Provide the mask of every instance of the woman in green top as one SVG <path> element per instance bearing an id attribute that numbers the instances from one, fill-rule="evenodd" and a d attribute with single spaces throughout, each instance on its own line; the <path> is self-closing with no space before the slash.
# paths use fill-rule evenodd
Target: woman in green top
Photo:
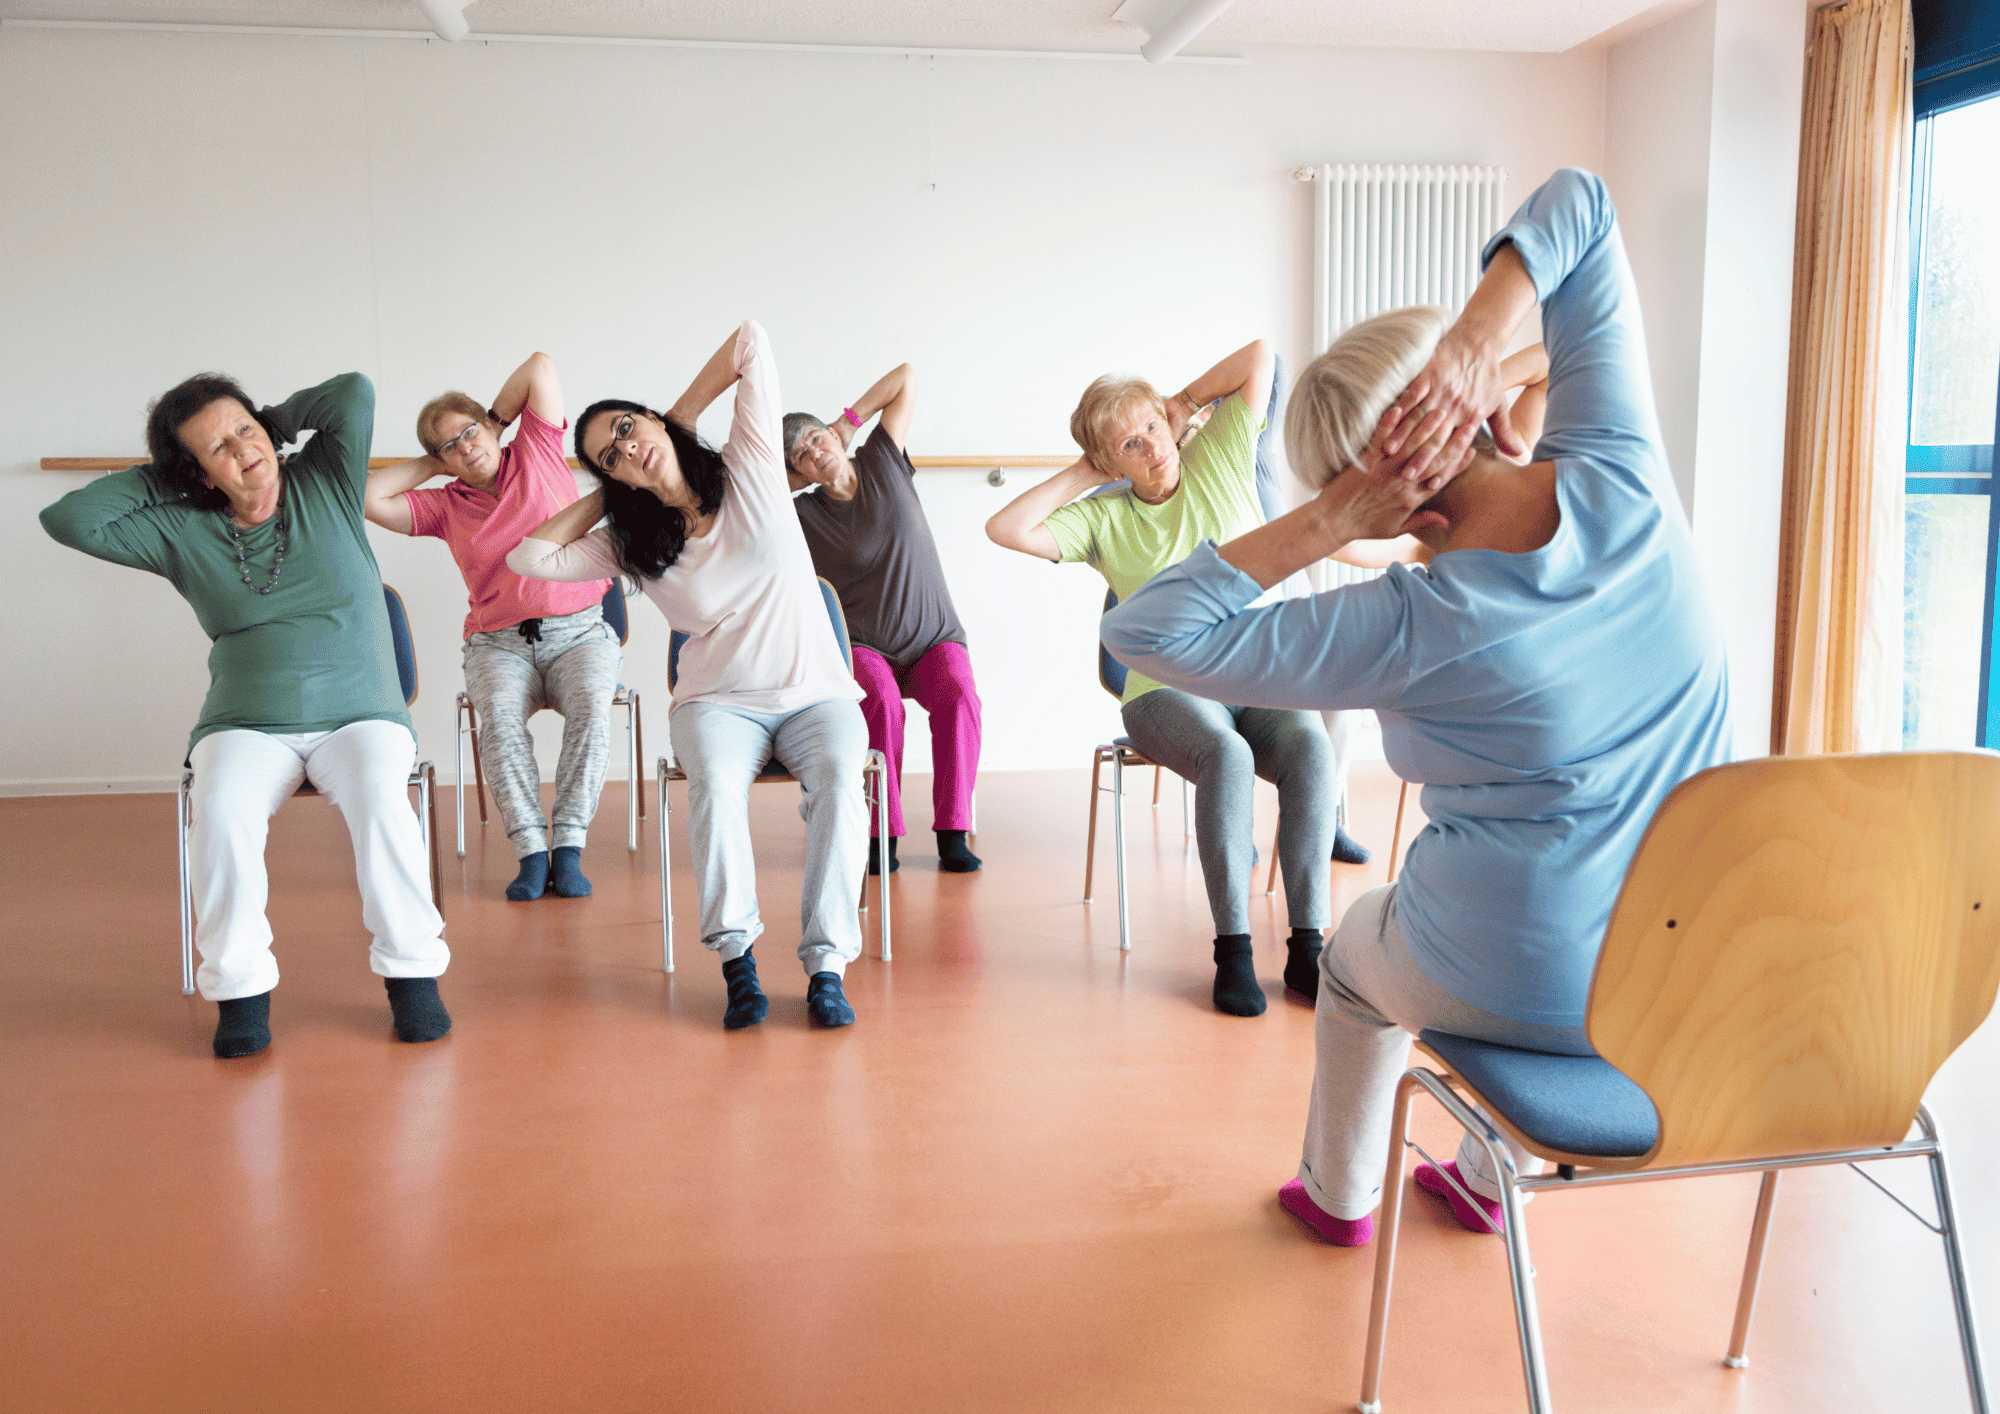
<path id="1" fill-rule="evenodd" d="M 214 1052 L 225 1057 L 254 1054 L 269 1044 L 269 993 L 279 977 L 264 909 L 268 890 L 263 851 L 270 815 L 308 779 L 342 811 L 352 838 L 374 971 L 385 978 L 398 1036 L 407 1041 L 436 1040 L 451 1026 L 434 981 L 449 963 L 420 834 L 405 791 L 416 745 L 397 673 L 379 570 L 366 538 L 362 508 L 373 416 L 373 387 L 362 374 L 344 374 L 259 412 L 232 379 L 208 373 L 187 380 L 156 400 L 147 427 L 149 462 L 92 482 L 42 511 L 42 525 L 56 541 L 108 561 L 160 574 L 188 601 L 211 641 L 209 693 L 190 741 L 193 816 L 189 856 L 202 994 L 220 1005 Z M 315 435 L 298 454 L 282 459 L 274 449 L 310 429 Z"/>
<path id="2" fill-rule="evenodd" d="M 1156 574 L 1182 561 L 1206 540 L 1223 541 L 1263 524 L 1255 483 L 1256 448 L 1275 378 L 1275 354 L 1261 339 L 1234 352 L 1166 402 L 1143 380 L 1105 377 L 1090 384 L 1071 419 L 1071 432 L 1085 453 L 1075 464 L 1020 496 L 988 522 L 987 533 L 997 544 L 1051 561 L 1087 563 L 1099 571 L 1122 601 Z M 1317 961 L 1330 915 L 1329 859 L 1336 832 L 1333 750 L 1317 714 L 1211 703 L 1134 673 L 1128 675 L 1121 708 L 1128 739 L 1143 754 L 1197 784 L 1195 835 L 1216 934 L 1214 1005 L 1230 1015 L 1256 1016 L 1267 1004 L 1254 970 L 1248 915 L 1255 777 L 1272 780 L 1280 792 L 1279 854 L 1291 927 L 1284 978 L 1287 988 L 1309 1002 L 1317 997 Z M 1184 450 L 1179 445 L 1192 417 L 1211 404 L 1220 404 Z"/>

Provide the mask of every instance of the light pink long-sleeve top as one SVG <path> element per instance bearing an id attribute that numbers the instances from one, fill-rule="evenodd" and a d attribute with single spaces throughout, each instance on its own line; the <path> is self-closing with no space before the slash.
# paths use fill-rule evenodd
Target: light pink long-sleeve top
<path id="1" fill-rule="evenodd" d="M 847 667 L 814 574 L 809 552 L 790 499 L 782 452 L 780 389 L 766 333 L 752 320 L 738 330 L 733 363 L 738 374 L 731 431 L 720 453 L 730 473 L 730 485 L 706 535 L 688 538 L 679 560 L 656 578 L 640 579 L 640 587 L 676 631 L 690 635 L 679 656 L 674 705 L 710 701 L 760 713 L 787 714 L 828 699 L 860 700 L 864 694 Z M 526 577 L 562 581 L 596 580 L 621 573 L 608 529 L 601 526 L 567 546 L 527 537 L 507 556 L 508 567 Z"/>

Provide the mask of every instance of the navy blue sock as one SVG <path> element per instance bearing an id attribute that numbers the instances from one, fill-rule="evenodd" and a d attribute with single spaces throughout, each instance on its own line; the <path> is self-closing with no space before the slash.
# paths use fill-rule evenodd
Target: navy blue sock
<path id="1" fill-rule="evenodd" d="M 213 1042 L 214 1054 L 219 1058 L 239 1058 L 257 1054 L 269 1046 L 271 1039 L 268 1023 L 270 996 L 269 991 L 252 996 L 219 1001 L 219 1019 Z"/>
<path id="2" fill-rule="evenodd" d="M 822 1027 L 835 1028 L 853 1024 L 856 1018 L 844 995 L 841 975 L 830 971 L 823 971 L 810 976 L 807 1001 L 812 1022 Z"/>
<path id="3" fill-rule="evenodd" d="M 540 898 L 547 889 L 549 869 L 549 854 L 544 851 L 523 856 L 519 862 L 519 871 L 516 878 L 506 888 L 506 898 L 515 901 L 528 901 Z"/>
<path id="4" fill-rule="evenodd" d="M 556 847 L 550 856 L 549 873 L 549 887 L 560 896 L 571 898 L 585 897 L 592 893 L 592 883 L 582 872 L 580 866 L 581 847 L 575 846 Z"/>
<path id="5" fill-rule="evenodd" d="M 398 1039 L 410 1043 L 429 1042 L 440 1038 L 450 1032 L 452 1021 L 444 1006 L 434 977 L 384 978 Z"/>
<path id="6" fill-rule="evenodd" d="M 963 830 L 937 830 L 937 835 L 940 868 L 945 871 L 959 873 L 973 872 L 981 868 L 983 861 L 967 848 L 967 832 Z"/>
<path id="7" fill-rule="evenodd" d="M 760 986 L 752 950 L 746 950 L 741 956 L 725 961 L 722 966 L 723 975 L 728 989 L 724 1023 L 726 1029 L 741 1029 L 761 1022 L 768 1015 L 768 1001 Z"/>
<path id="8" fill-rule="evenodd" d="M 1215 940 L 1213 956 L 1217 971 L 1212 996 L 1215 1007 L 1226 1014 L 1248 1017 L 1262 1015 L 1268 1003 L 1256 976 L 1250 935 L 1219 935 Z"/>
<path id="9" fill-rule="evenodd" d="M 882 872 L 880 866 L 880 838 L 871 838 L 869 843 L 868 872 L 869 876 L 877 876 Z M 900 867 L 897 855 L 897 838 L 892 836 L 888 840 L 888 873 L 896 872 Z"/>
<path id="10" fill-rule="evenodd" d="M 1332 860 L 1339 863 L 1359 865 L 1368 863 L 1372 857 L 1372 852 L 1346 833 L 1344 829 L 1337 826 L 1335 838 L 1331 853 Z"/>
<path id="11" fill-rule="evenodd" d="M 1319 978 L 1318 960 L 1323 949 L 1323 934 L 1321 929 L 1293 927 L 1287 940 L 1288 958 L 1283 977 L 1287 990 L 1309 1003 L 1316 1003 Z"/>

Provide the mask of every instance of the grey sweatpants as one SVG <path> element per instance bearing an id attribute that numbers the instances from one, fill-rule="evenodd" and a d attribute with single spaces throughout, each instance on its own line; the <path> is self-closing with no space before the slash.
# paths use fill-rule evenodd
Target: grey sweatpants
<path id="1" fill-rule="evenodd" d="M 596 604 L 572 614 L 539 619 L 541 639 L 532 643 L 515 628 L 471 634 L 463 645 L 464 680 L 479 721 L 479 760 L 486 787 L 491 791 L 517 858 L 566 846 L 582 847 L 597 806 L 608 761 L 611 699 L 617 688 L 622 656 L 619 644 Z M 553 811 L 545 825 L 541 804 L 540 772 L 527 726 L 528 716 L 546 707 L 564 716 Z"/>
<path id="2" fill-rule="evenodd" d="M 1567 1055 L 1594 1055 L 1581 1027 L 1555 1027 L 1512 1021 L 1459 1000 L 1437 984 L 1412 959 L 1396 921 L 1396 885 L 1377 886 L 1353 902 L 1321 953 L 1313 1091 L 1299 1176 L 1314 1202 L 1324 1211 L 1350 1221 L 1371 1213 L 1380 1201 L 1396 1086 L 1405 1068 L 1413 1034 L 1427 1027 L 1500 1045 Z M 1460 1173 L 1472 1191 L 1493 1199 L 1500 1195 L 1497 1177 L 1485 1146 L 1466 1135 L 1457 1151 Z M 1516 1170 L 1524 1176 L 1539 1172 L 1541 1163 L 1509 1142 Z"/>
<path id="3" fill-rule="evenodd" d="M 1254 855 L 1254 782 L 1259 776 L 1279 786 L 1280 814 L 1277 846 L 1290 924 L 1295 928 L 1325 928 L 1330 920 L 1330 864 L 1337 800 L 1332 788 L 1333 753 L 1320 718 L 1311 712 L 1228 706 L 1162 687 L 1126 703 L 1122 715 L 1128 737 L 1140 752 L 1196 785 L 1195 834 L 1216 935 L 1248 933 L 1248 899 Z"/>
<path id="4" fill-rule="evenodd" d="M 692 702 L 674 709 L 670 719 L 672 746 L 689 784 L 687 833 L 698 884 L 703 944 L 726 961 L 743 955 L 762 933 L 748 805 L 751 783 L 767 761 L 777 760 L 799 780 L 804 796 L 799 808 L 807 833 L 798 954 L 807 976 L 826 970 L 839 974 L 862 950 L 858 910 L 870 828 L 861 779 L 868 747 L 868 729 L 856 701 L 833 698 L 784 714 L 755 713 L 712 702 Z"/>

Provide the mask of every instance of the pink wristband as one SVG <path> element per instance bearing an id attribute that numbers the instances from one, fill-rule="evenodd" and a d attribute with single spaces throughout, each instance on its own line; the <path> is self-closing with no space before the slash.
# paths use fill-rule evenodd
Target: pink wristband
<path id="1" fill-rule="evenodd" d="M 843 416 L 854 428 L 858 429 L 863 425 L 851 407 L 843 408 Z"/>

